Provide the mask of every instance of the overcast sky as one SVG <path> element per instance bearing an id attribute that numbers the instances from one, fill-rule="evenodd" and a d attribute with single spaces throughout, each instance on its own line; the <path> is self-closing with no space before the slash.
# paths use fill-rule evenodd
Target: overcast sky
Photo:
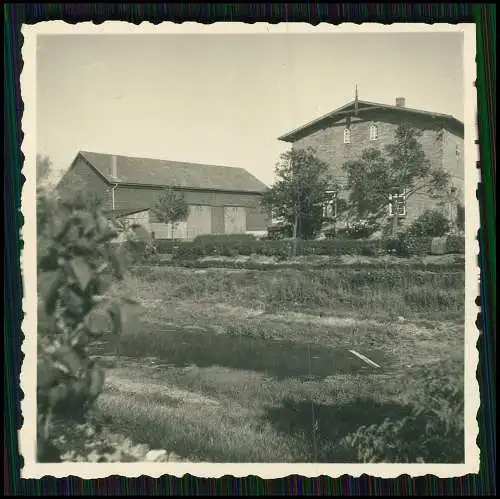
<path id="1" fill-rule="evenodd" d="M 38 40 L 37 73 L 37 152 L 49 156 L 58 170 L 66 169 L 80 150 L 243 167 L 267 184 L 272 182 L 274 165 L 288 145 L 277 140 L 280 135 L 344 104 L 354 98 L 354 86 L 358 85 L 360 99 L 393 105 L 396 96 L 406 97 L 406 106 L 453 115 L 463 121 L 463 35 L 450 33 L 394 34 L 144 35 L 39 35 Z"/>

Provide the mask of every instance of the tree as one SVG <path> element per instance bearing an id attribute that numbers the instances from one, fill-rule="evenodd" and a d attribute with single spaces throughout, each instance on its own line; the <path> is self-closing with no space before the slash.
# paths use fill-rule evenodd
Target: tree
<path id="1" fill-rule="evenodd" d="M 398 211 L 399 203 L 406 203 L 407 199 L 419 192 L 426 192 L 432 199 L 441 197 L 448 187 L 450 176 L 447 172 L 440 168 L 433 168 L 428 159 L 419 140 L 423 132 L 412 128 L 408 123 L 403 123 L 396 129 L 394 142 L 386 146 L 384 152 L 373 148 L 365 150 L 359 160 L 349 161 L 344 164 L 343 168 L 347 175 L 347 187 L 350 191 L 349 200 L 351 211 L 361 218 L 373 221 L 378 220 L 386 213 L 388 205 L 392 202 L 392 232 L 397 233 L 399 220 Z"/>
<path id="2" fill-rule="evenodd" d="M 50 183 L 50 176 L 52 172 L 53 164 L 48 156 L 43 156 L 37 153 L 36 162 L 36 173 L 37 189 L 41 189 L 47 187 Z"/>
<path id="3" fill-rule="evenodd" d="M 51 175 L 53 167 L 52 162 L 48 156 L 44 156 L 37 154 L 36 161 L 36 188 L 37 210 L 37 229 L 39 233 L 43 232 L 48 222 L 53 215 L 55 207 L 55 200 L 52 194 L 52 187 Z"/>
<path id="4" fill-rule="evenodd" d="M 153 212 L 161 223 L 170 224 L 172 234 L 177 223 L 187 218 L 189 210 L 189 207 L 183 196 L 171 188 L 166 188 L 161 193 L 151 211 Z"/>
<path id="5" fill-rule="evenodd" d="M 287 151 L 282 154 L 275 168 L 276 181 L 273 186 L 264 193 L 262 200 L 263 206 L 269 209 L 274 209 L 277 216 L 283 219 L 293 227 L 294 255 L 296 252 L 296 242 L 298 237 L 306 238 L 311 237 L 320 229 L 322 220 L 321 213 L 321 205 L 325 198 L 325 192 L 328 185 L 327 171 L 328 165 L 316 157 L 312 148 Z"/>

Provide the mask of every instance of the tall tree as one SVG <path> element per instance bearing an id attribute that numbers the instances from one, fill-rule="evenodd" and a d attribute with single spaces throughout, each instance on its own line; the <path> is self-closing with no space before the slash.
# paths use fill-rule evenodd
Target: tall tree
<path id="1" fill-rule="evenodd" d="M 264 193 L 262 200 L 264 206 L 275 210 L 276 215 L 291 225 L 293 229 L 294 255 L 296 251 L 296 242 L 298 237 L 310 237 L 321 228 L 321 204 L 324 200 L 326 191 L 329 185 L 329 180 L 327 176 L 328 165 L 317 157 L 313 149 L 306 149 L 295 149 L 283 153 L 275 167 L 276 180 L 273 186 Z"/>
<path id="2" fill-rule="evenodd" d="M 432 166 L 425 154 L 422 145 L 419 141 L 422 135 L 422 131 L 417 130 L 407 123 L 403 123 L 396 129 L 394 142 L 386 146 L 384 151 L 372 148 L 365 150 L 362 154 L 360 159 L 346 162 L 343 167 L 347 175 L 347 187 L 350 192 L 349 197 L 350 209 L 359 217 L 373 221 L 378 220 L 387 213 L 388 206 L 392 202 L 392 227 L 393 233 L 397 233 L 399 220 L 398 211 L 399 203 L 404 203 L 418 192 L 424 192 L 432 198 L 441 198 L 447 189 L 450 181 L 450 174 L 441 168 Z"/>
<path id="3" fill-rule="evenodd" d="M 169 224 L 171 228 L 171 232 L 173 236 L 175 225 L 184 220 L 187 218 L 189 211 L 189 207 L 185 200 L 183 195 L 180 194 L 171 188 L 167 188 L 162 191 L 153 207 L 151 211 L 153 212 L 161 223 Z"/>

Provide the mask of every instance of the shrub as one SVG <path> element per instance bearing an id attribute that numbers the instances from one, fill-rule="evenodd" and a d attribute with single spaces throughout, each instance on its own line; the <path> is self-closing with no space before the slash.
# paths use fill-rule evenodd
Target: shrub
<path id="1" fill-rule="evenodd" d="M 439 210 L 426 210 L 416 219 L 408 229 L 410 233 L 416 237 L 440 237 L 445 235 L 450 229 L 450 222 Z"/>
<path id="2" fill-rule="evenodd" d="M 460 376 L 452 361 L 443 366 L 439 365 L 431 368 L 424 368 L 424 376 L 415 376 L 414 387 L 410 386 L 408 392 L 412 394 L 412 400 L 407 406 L 407 415 L 399 419 L 386 418 L 382 424 L 360 427 L 356 432 L 345 437 L 341 442 L 342 447 L 356 451 L 358 460 L 365 462 L 440 462 L 455 463 L 462 462 L 464 458 L 464 407 L 463 376 Z"/>
<path id="3" fill-rule="evenodd" d="M 354 239 L 363 239 L 367 238 L 373 234 L 377 230 L 377 226 L 368 222 L 369 221 L 362 220 L 349 224 L 342 232 L 346 237 Z"/>
<path id="4" fill-rule="evenodd" d="M 211 256 L 226 256 L 249 255 L 254 254 L 276 258 L 282 260 L 291 257 L 293 253 L 293 240 L 257 240 L 245 241 L 230 241 L 215 243 L 185 243 L 177 247 L 173 254 L 176 260 L 188 260 Z M 382 252 L 381 242 L 377 240 L 364 240 L 342 239 L 329 240 L 325 239 L 313 241 L 297 240 L 297 256 L 320 255 L 338 256 L 347 255 L 376 256 Z"/>
<path id="5" fill-rule="evenodd" d="M 239 233 L 236 234 L 205 234 L 196 236 L 192 243 L 197 244 L 226 244 L 240 242 L 244 241 L 245 242 L 257 240 L 253 234 Z"/>
<path id="6" fill-rule="evenodd" d="M 416 237 L 409 231 L 405 231 L 395 236 L 389 236 L 384 239 L 383 246 L 386 253 L 402 257 L 417 256 L 423 256 L 431 253 L 431 248 L 432 238 L 428 237 Z"/>
<path id="7" fill-rule="evenodd" d="M 268 227 L 267 231 L 267 235 L 266 239 L 277 240 L 282 239 L 291 238 L 293 234 L 293 230 L 291 225 L 287 224 L 279 224 Z"/>
<path id="8" fill-rule="evenodd" d="M 337 228 L 336 230 L 335 226 L 324 231 L 323 233 L 326 239 L 330 240 L 335 238 L 337 234 Z"/>
<path id="9" fill-rule="evenodd" d="M 186 243 L 183 241 L 167 239 L 155 239 L 154 244 L 156 248 L 157 253 L 166 254 L 171 254 L 175 252 L 175 250 L 181 245 Z"/>
<path id="10" fill-rule="evenodd" d="M 446 238 L 446 253 L 450 253 L 465 254 L 465 238 L 462 236 L 453 236 L 451 235 Z"/>
<path id="11" fill-rule="evenodd" d="M 54 420 L 61 419 L 73 424 L 76 419 L 83 418 L 101 392 L 104 382 L 104 370 L 89 356 L 88 347 L 109 329 L 118 334 L 123 329 L 122 300 L 110 294 L 111 284 L 125 277 L 125 263 L 119 247 L 112 243 L 118 233 L 96 206 L 72 205 L 68 202 L 55 208 L 46 234 L 41 234 L 46 240 L 38 262 L 40 293 L 43 303 L 41 310 L 46 319 L 45 326 L 38 330 L 37 391 L 38 439 L 37 450 L 38 461 L 59 460 L 57 448 L 52 442 L 55 437 Z"/>

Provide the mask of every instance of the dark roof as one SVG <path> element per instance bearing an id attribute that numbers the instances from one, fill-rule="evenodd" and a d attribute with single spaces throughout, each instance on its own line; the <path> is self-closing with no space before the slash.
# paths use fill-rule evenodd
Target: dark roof
<path id="1" fill-rule="evenodd" d="M 109 183 L 141 186 L 183 188 L 187 189 L 258 193 L 265 191 L 267 186 L 244 169 L 233 167 L 208 165 L 191 163 L 116 155 L 116 178 L 112 178 L 112 154 L 108 154 L 80 151 L 79 155 L 105 179 Z"/>
<path id="2" fill-rule="evenodd" d="M 451 127 L 461 129 L 463 134 L 464 123 L 460 121 L 451 115 L 426 111 L 399 106 L 376 103 L 366 101 L 358 100 L 358 111 L 360 114 L 367 111 L 378 110 L 383 110 L 414 114 L 415 115 L 427 116 L 428 118 L 437 119 L 448 122 Z M 354 113 L 355 99 L 345 105 L 318 118 L 279 137 L 278 139 L 287 142 L 293 142 L 297 138 L 308 134 L 309 130 L 328 121 L 333 121 L 342 117 L 342 115 L 348 115 Z"/>

